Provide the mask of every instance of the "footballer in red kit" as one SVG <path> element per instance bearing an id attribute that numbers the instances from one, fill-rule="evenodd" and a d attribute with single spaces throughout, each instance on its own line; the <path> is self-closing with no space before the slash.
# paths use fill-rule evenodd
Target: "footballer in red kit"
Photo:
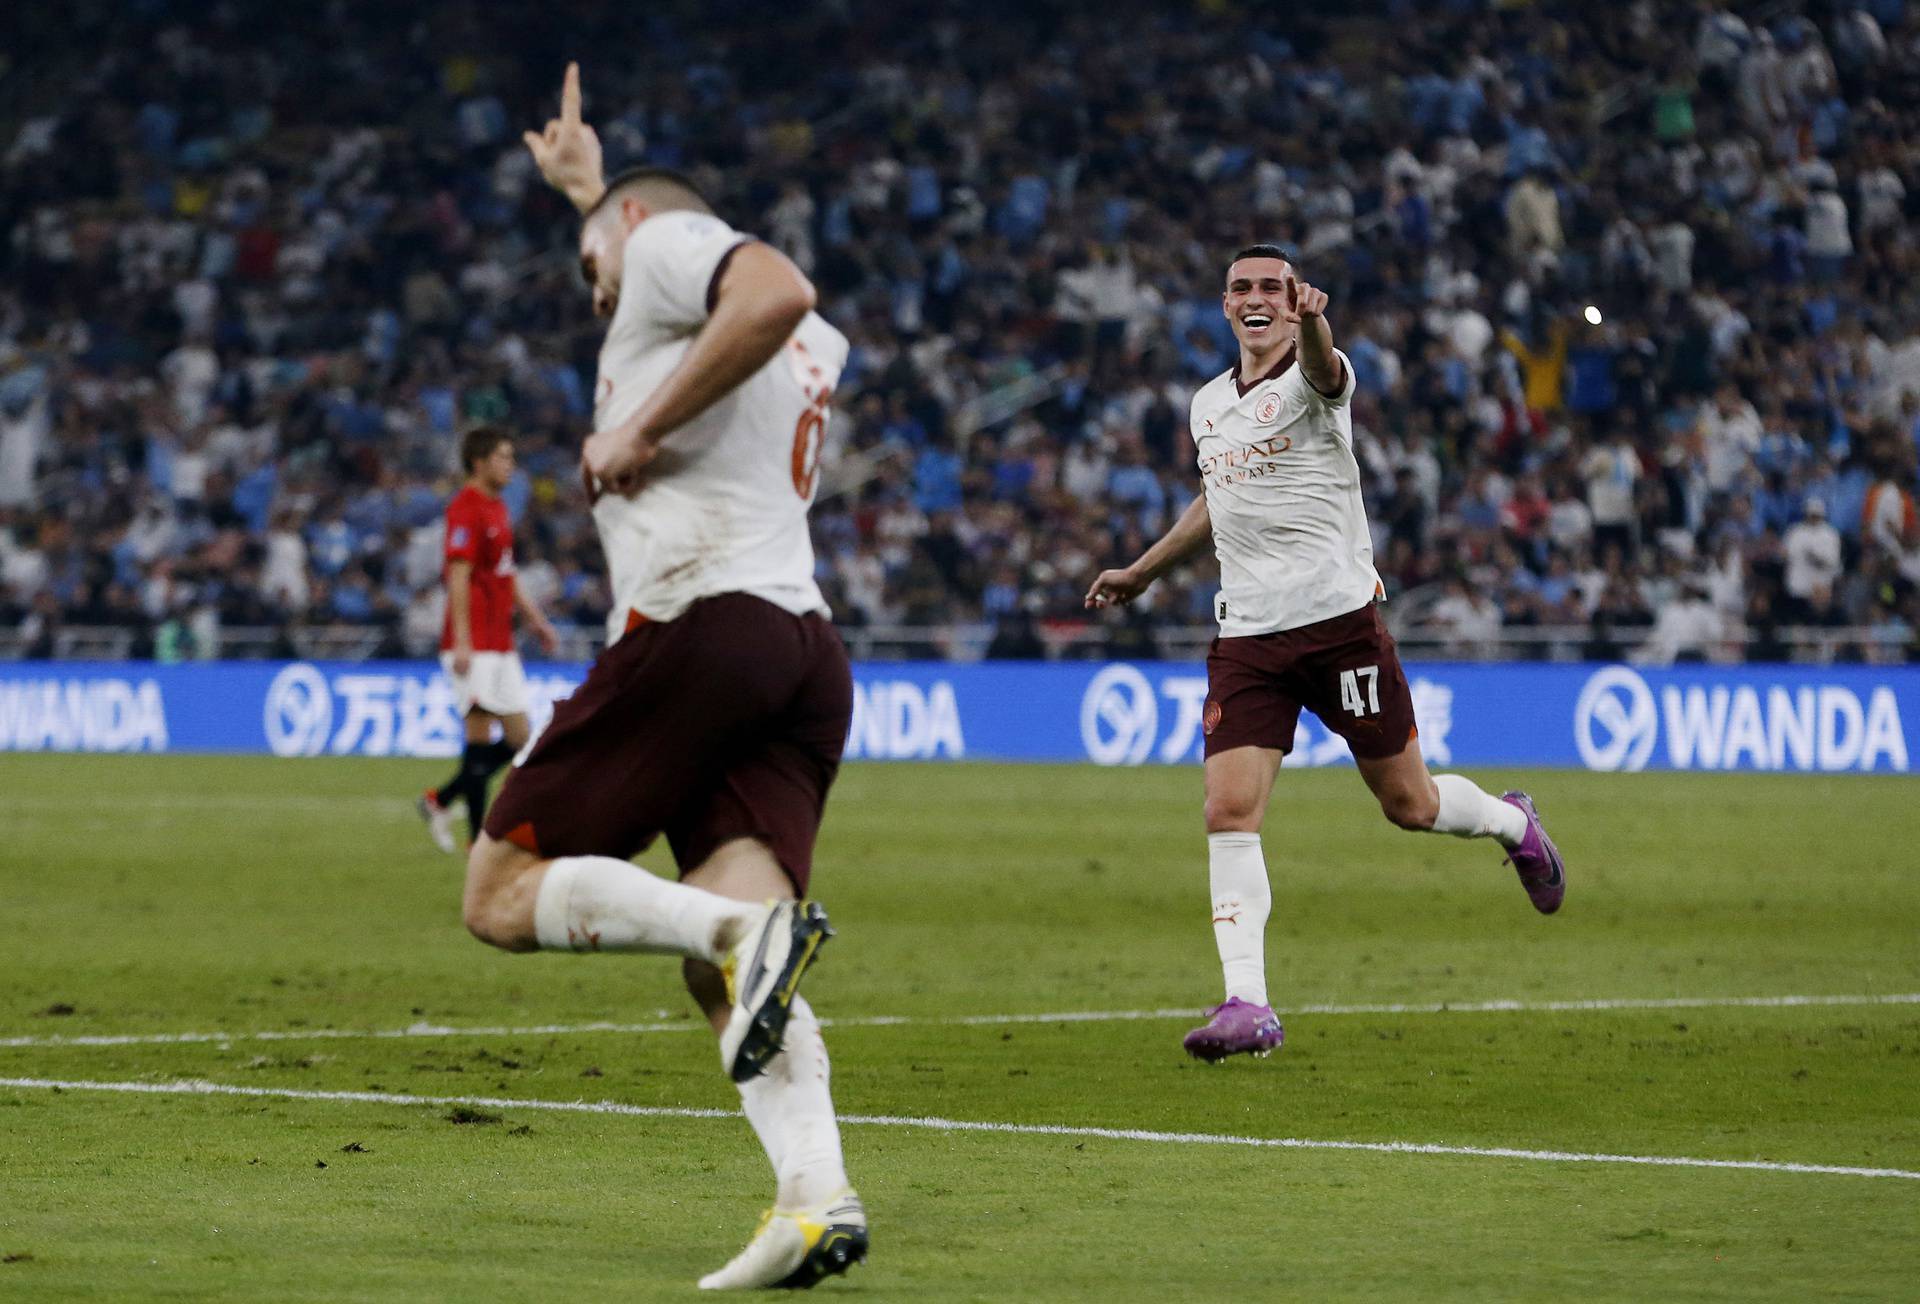
<path id="1" fill-rule="evenodd" d="M 513 606 L 516 593 L 512 527 L 504 501 L 469 485 L 460 489 L 446 510 L 443 579 L 447 578 L 446 570 L 459 561 L 469 566 L 470 651 L 513 652 Z M 444 619 L 440 651 L 453 652 L 457 646 L 451 610 Z"/>
<path id="2" fill-rule="evenodd" d="M 528 742 L 527 685 L 512 633 L 515 611 L 523 612 L 549 655 L 557 648 L 557 634 L 536 605 L 522 595 L 516 585 L 511 517 L 501 495 L 515 472 L 513 442 L 495 427 L 479 427 L 462 438 L 461 459 L 467 479 L 446 510 L 443 574 L 448 599 L 440 645 L 441 666 L 455 693 L 465 738 L 460 764 L 451 780 L 422 794 L 417 806 L 437 847 L 449 853 L 458 851 L 452 827 L 452 806 L 457 800 L 466 804 L 470 829 L 476 837 L 485 818 L 489 780 Z"/>

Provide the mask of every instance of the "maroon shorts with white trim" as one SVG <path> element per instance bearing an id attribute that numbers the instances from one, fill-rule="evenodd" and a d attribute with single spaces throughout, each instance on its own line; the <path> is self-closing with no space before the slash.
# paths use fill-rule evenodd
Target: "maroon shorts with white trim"
<path id="1" fill-rule="evenodd" d="M 1309 625 L 1266 635 L 1214 638 L 1208 657 L 1209 694 L 1203 717 L 1206 757 L 1245 745 L 1292 751 L 1299 712 L 1305 706 L 1347 742 L 1356 757 L 1378 759 L 1398 755 L 1417 735 L 1410 691 L 1392 638 L 1373 603 L 1361 609 Z"/>
<path id="2" fill-rule="evenodd" d="M 821 615 L 797 616 L 760 598 L 733 592 L 701 600 L 672 622 L 637 622 L 596 660 L 581 687 L 561 702 L 523 763 L 511 770 L 484 823 L 487 834 L 545 857 L 591 854 L 631 858 L 664 833 L 683 871 L 695 867 L 729 839 L 754 836 L 768 844 L 803 897 L 809 886 L 812 854 L 827 793 L 836 775 L 852 715 L 850 664 L 838 635 Z"/>

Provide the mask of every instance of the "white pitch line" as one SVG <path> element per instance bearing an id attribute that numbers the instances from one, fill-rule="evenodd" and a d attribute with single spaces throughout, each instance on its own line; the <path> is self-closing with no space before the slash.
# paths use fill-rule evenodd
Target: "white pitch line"
<path id="1" fill-rule="evenodd" d="M 708 1024 L 690 1017 L 676 1021 L 632 1023 L 600 1022 L 514 1026 L 450 1026 L 423 1022 L 395 1029 L 299 1029 L 234 1032 L 215 1031 L 153 1034 L 25 1035 L 0 1038 L 0 1049 L 326 1040 L 385 1040 L 422 1038 L 567 1036 L 600 1033 L 643 1034 L 705 1031 Z M 1476 1002 L 1299 1005 L 1278 1009 L 1282 1015 L 1354 1015 L 1593 1012 L 1647 1010 L 1864 1006 L 1920 1004 L 1920 992 L 1899 994 L 1652 998 L 1607 998 L 1550 1001 L 1496 1000 Z M 826 1027 L 993 1026 L 1187 1019 L 1198 1017 L 1194 1007 L 1141 1010 L 1041 1012 L 963 1016 L 857 1016 L 819 1020 Z"/>
<path id="2" fill-rule="evenodd" d="M 843 1115 L 839 1121 L 847 1125 L 897 1127 L 946 1132 L 1003 1134 L 1232 1147 L 1317 1150 L 1507 1159 L 1557 1163 L 1594 1163 L 1920 1180 L 1920 1171 L 1822 1164 L 1444 1145 L 1440 1144 L 1259 1137 L 1136 1129 L 953 1120 L 934 1116 Z M 163 1083 L 79 1081 L 38 1078 L 0 1078 L 0 1087 L 156 1095 L 230 1096 L 310 1101 L 443 1107 L 452 1106 L 651 1118 L 728 1119 L 742 1117 L 734 1110 L 634 1105 L 610 1101 L 565 1101 L 472 1096 L 428 1096 L 372 1091 L 330 1091 L 233 1085 L 194 1079 Z"/>
<path id="3" fill-rule="evenodd" d="M 210 1043 L 307 1041 L 312 1040 L 378 1040 L 457 1037 L 508 1037 L 602 1033 L 654 1033 L 705 1030 L 709 1025 L 689 1018 L 681 1021 L 625 1024 L 606 1022 L 549 1025 L 460 1027 L 423 1023 L 395 1029 L 295 1029 L 232 1033 L 215 1031 L 165 1034 L 127 1034 L 23 1036 L 0 1039 L 0 1048 L 153 1045 Z"/>

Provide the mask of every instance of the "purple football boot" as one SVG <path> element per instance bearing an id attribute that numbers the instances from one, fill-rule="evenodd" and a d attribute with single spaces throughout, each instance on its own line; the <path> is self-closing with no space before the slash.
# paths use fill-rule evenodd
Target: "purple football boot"
<path id="1" fill-rule="evenodd" d="M 1548 835 L 1532 800 L 1526 793 L 1517 790 L 1504 793 L 1502 799 L 1522 811 L 1527 820 L 1527 832 L 1519 845 L 1510 849 L 1507 862 L 1513 865 L 1536 910 L 1543 914 L 1552 914 L 1560 908 L 1565 892 L 1565 874 L 1564 863 L 1554 843 Z"/>
<path id="2" fill-rule="evenodd" d="M 1185 1035 L 1183 1046 L 1191 1056 L 1211 1063 L 1235 1054 L 1250 1053 L 1263 1058 L 1282 1045 L 1284 1040 L 1283 1028 L 1271 1008 L 1234 997 L 1210 1010 L 1208 1023 Z"/>

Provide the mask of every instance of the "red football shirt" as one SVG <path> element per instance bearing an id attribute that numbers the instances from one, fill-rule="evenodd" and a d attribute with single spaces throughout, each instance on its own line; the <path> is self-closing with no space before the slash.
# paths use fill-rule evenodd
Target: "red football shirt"
<path id="1" fill-rule="evenodd" d="M 467 485 L 451 501 L 446 512 L 444 562 L 465 561 L 472 564 L 470 588 L 470 627 L 473 651 L 500 652 L 513 651 L 512 623 L 515 595 L 515 569 L 510 518 L 504 502 Z M 453 649 L 451 609 L 443 623 L 441 650 Z M 443 565 L 443 580 L 448 566 Z"/>

